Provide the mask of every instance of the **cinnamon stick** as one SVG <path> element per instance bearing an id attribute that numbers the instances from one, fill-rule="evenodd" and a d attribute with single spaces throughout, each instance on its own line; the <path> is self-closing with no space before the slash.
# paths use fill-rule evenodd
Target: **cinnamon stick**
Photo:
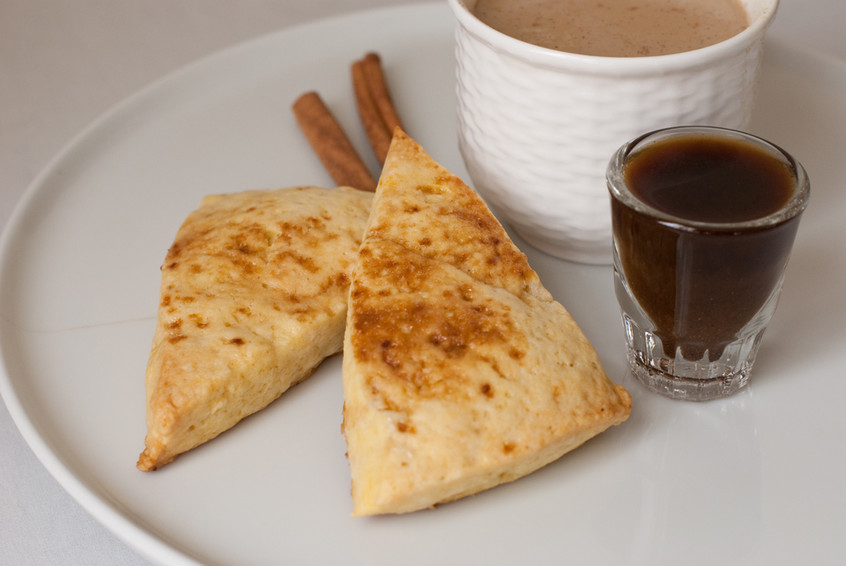
<path id="1" fill-rule="evenodd" d="M 376 182 L 344 131 L 318 93 L 312 91 L 302 94 L 294 103 L 292 109 L 300 127 L 312 148 L 335 183 L 354 187 L 362 190 L 375 191 Z"/>
<path id="2" fill-rule="evenodd" d="M 395 127 L 402 127 L 401 121 L 393 103 L 381 63 L 380 56 L 374 52 L 369 52 L 363 58 L 353 63 L 351 71 L 354 91 L 359 115 L 371 146 L 379 162 L 383 164 L 388 151 Z"/>

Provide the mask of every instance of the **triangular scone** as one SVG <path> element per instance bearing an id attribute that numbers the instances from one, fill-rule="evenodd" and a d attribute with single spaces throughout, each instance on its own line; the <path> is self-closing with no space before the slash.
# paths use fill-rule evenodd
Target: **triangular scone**
<path id="1" fill-rule="evenodd" d="M 544 291 L 535 274 L 482 202 L 466 185 L 432 161 L 414 141 L 397 131 L 382 174 L 368 229 L 353 274 L 343 359 L 344 427 L 352 479 L 353 515 L 410 512 L 466 496 L 531 473 L 629 416 L 632 400 L 624 388 L 609 381 L 592 346 L 565 309 Z M 448 233 L 458 238 L 455 246 L 439 239 Z M 435 230 L 417 218 L 437 218 Z M 462 210 L 447 215 L 452 201 Z M 507 256 L 509 261 L 489 261 Z"/>
<path id="2" fill-rule="evenodd" d="M 245 417 L 265 407 L 293 385 L 307 377 L 327 357 L 342 350 L 350 275 L 368 216 L 372 194 L 349 188 L 296 188 L 207 196 L 180 228 L 162 266 L 161 297 L 156 328 L 146 374 L 147 426 L 146 446 L 136 466 L 143 471 L 155 470 L 184 452 L 219 435 Z"/>

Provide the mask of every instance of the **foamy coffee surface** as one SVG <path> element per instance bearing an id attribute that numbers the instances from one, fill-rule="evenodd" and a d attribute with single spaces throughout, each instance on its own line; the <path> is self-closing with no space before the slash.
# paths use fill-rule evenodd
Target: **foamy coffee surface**
<path id="1" fill-rule="evenodd" d="M 748 26 L 748 18 L 739 0 L 478 0 L 473 11 L 478 18 L 493 28 L 512 37 L 540 46 L 567 52 L 599 56 L 628 57 L 654 56 L 689 51 L 720 42 L 737 34 Z"/>

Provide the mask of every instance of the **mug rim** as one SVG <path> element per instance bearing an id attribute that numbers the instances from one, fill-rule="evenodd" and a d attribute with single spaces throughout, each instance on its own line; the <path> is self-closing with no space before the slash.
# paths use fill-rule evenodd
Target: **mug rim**
<path id="1" fill-rule="evenodd" d="M 588 55 L 555 50 L 514 38 L 491 27 L 480 20 L 467 6 L 466 0 L 447 0 L 458 23 L 470 34 L 493 49 L 504 52 L 516 58 L 544 67 L 589 73 L 640 74 L 652 72 L 694 68 L 739 52 L 761 39 L 776 14 L 780 0 L 763 0 L 768 3 L 754 21 L 739 33 L 720 42 L 689 51 L 660 55 L 627 57 Z"/>

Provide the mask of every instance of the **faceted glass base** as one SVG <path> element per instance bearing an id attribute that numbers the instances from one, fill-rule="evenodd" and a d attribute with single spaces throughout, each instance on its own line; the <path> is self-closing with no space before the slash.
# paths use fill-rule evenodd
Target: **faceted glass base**
<path id="1" fill-rule="evenodd" d="M 710 360 L 707 350 L 702 359 L 693 361 L 685 359 L 678 350 L 673 358 L 666 356 L 659 337 L 639 327 L 632 318 L 624 314 L 623 320 L 627 339 L 627 357 L 632 374 L 650 390 L 673 399 L 693 401 L 704 401 L 726 397 L 733 394 L 747 385 L 752 367 L 763 335 L 763 328 L 727 345 L 718 359 Z"/>
<path id="2" fill-rule="evenodd" d="M 628 359 L 630 368 L 634 376 L 651 391 L 676 400 L 704 401 L 727 397 L 738 391 L 748 383 L 750 366 L 746 365 L 737 371 L 711 378 L 691 378 L 675 376 L 655 368 L 642 362 L 636 353 L 628 349 Z"/>

